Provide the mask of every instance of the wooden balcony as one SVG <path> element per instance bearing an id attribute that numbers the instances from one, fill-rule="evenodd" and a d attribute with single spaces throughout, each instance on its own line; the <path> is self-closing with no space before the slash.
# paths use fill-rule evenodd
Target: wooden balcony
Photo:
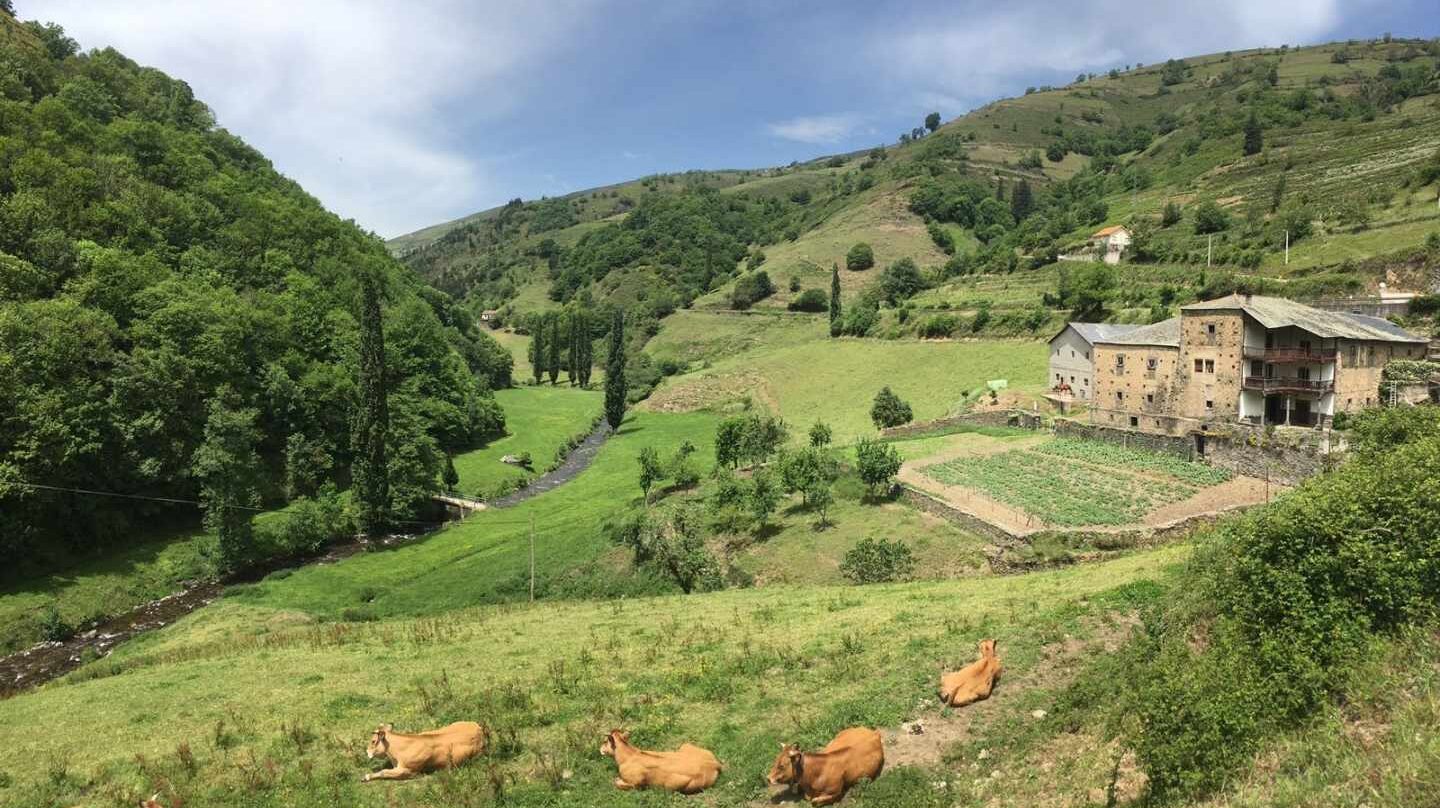
<path id="1" fill-rule="evenodd" d="M 1323 349 L 1291 347 L 1279 348 L 1261 348 L 1246 346 L 1243 351 L 1244 358 L 1258 360 L 1276 364 L 1317 364 L 1335 362 L 1338 351 L 1332 349 Z"/>
<path id="2" fill-rule="evenodd" d="M 1302 393 L 1321 394 L 1333 391 L 1333 380 L 1315 380 L 1290 377 L 1271 377 L 1245 376 L 1242 385 L 1244 389 L 1261 391 L 1265 393 Z"/>

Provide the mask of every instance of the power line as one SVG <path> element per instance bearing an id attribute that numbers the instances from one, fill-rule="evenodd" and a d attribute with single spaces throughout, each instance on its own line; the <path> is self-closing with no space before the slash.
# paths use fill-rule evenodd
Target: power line
<path id="1" fill-rule="evenodd" d="M 6 485 L 37 490 L 93 496 L 206 507 L 206 503 L 196 500 L 102 491 L 72 487 L 57 486 L 19 481 L 8 481 Z M 223 505 L 227 508 L 274 516 L 293 516 L 282 511 L 251 506 L 235 505 Z M 496 526 L 526 526 L 532 523 L 524 520 L 487 520 L 484 524 Z M 448 525 L 452 521 L 389 520 L 397 524 L 424 525 Z M 575 507 L 558 512 L 562 515 L 573 512 Z"/>

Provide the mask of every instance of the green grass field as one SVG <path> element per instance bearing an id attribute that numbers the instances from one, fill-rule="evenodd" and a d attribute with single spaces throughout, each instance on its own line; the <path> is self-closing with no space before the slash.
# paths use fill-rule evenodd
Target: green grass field
<path id="1" fill-rule="evenodd" d="M 1074 659 L 1057 653 L 1103 633 L 1110 617 L 1164 591 L 1150 583 L 1186 554 L 1174 547 L 1060 572 L 994 579 L 854 587 L 793 587 L 594 603 L 549 603 L 479 608 L 437 616 L 366 623 L 316 621 L 331 608 L 301 573 L 267 585 L 272 598 L 233 597 L 134 643 L 65 681 L 1 703 L 0 718 L 13 734 L 0 754 L 1 796 L 43 805 L 118 805 L 159 790 L 166 805 L 275 806 L 489 805 L 497 781 L 513 806 L 672 805 L 663 795 L 613 791 L 613 764 L 596 752 L 601 733 L 616 725 L 632 730 L 636 743 L 659 748 L 690 741 L 713 748 L 728 768 L 704 805 L 742 805 L 765 794 L 762 777 L 780 739 L 816 746 L 846 725 L 892 726 L 917 713 L 942 721 L 932 703 L 937 674 L 971 660 L 977 639 L 997 636 L 1006 655 L 1007 681 L 977 713 L 993 722 L 966 742 L 1021 756 L 1026 747 L 1014 729 L 1025 722 L 1034 743 L 1054 732 L 1054 725 L 1028 722 L 1027 711 L 1048 706 Z M 412 782 L 362 784 L 364 739 L 377 722 L 392 722 L 400 729 L 428 727 L 463 718 L 483 720 L 493 728 L 493 755 L 458 771 Z M 847 805 L 915 805 L 933 791 L 931 770 L 892 768 L 877 783 L 855 790 Z M 464 597 L 465 578 L 431 578 L 411 584 L 429 595 L 421 614 L 436 615 Z M 338 572 L 390 554 L 391 567 L 401 564 L 398 551 L 334 564 Z M 970 795 L 968 780 L 957 777 L 947 799 Z"/>
<path id="2" fill-rule="evenodd" d="M 721 362 L 751 350 L 821 340 L 828 337 L 828 321 L 825 316 L 799 316 L 775 314 L 735 314 L 698 310 L 680 310 L 662 321 L 660 331 L 646 345 L 646 352 L 657 359 L 675 359 L 688 365 Z"/>
<path id="3" fill-rule="evenodd" d="M 602 408 L 603 392 L 571 388 L 563 384 L 555 386 L 525 386 L 497 391 L 496 398 L 506 411 L 507 435 L 491 442 L 485 447 L 455 456 L 454 463 L 460 477 L 459 492 L 466 495 L 489 492 L 504 480 L 531 478 L 555 462 L 557 450 L 574 436 L 586 434 Z M 504 455 L 519 455 L 526 452 L 532 456 L 532 472 L 499 461 Z"/>
<path id="4" fill-rule="evenodd" d="M 713 407 L 746 397 L 779 413 L 793 428 L 802 430 L 818 418 L 831 424 L 838 444 L 876 433 L 868 414 L 875 394 L 886 384 L 911 404 L 916 421 L 938 418 L 958 408 L 962 395 L 994 379 L 1008 379 L 1012 389 L 1035 390 L 1043 386 L 1047 348 L 1042 343 L 997 341 L 949 342 L 891 341 L 846 338 L 819 340 L 750 353 L 713 365 L 711 369 L 667 379 L 646 404 L 647 409 L 682 411 Z"/>
<path id="5" fill-rule="evenodd" d="M 18 650 L 42 639 L 41 618 L 53 608 L 65 623 L 75 626 L 120 613 L 180 590 L 184 581 L 214 575 L 214 560 L 205 552 L 211 540 L 199 526 L 155 532 L 152 540 L 78 562 L 60 571 L 0 588 L 0 654 Z"/>

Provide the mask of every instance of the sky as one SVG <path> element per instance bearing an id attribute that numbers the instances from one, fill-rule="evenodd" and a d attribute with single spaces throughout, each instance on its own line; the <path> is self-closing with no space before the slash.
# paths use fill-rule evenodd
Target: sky
<path id="1" fill-rule="evenodd" d="M 255 146 L 330 209 L 388 238 L 514 199 L 553 196 L 659 172 L 772 166 L 891 142 L 936 110 L 946 121 L 999 97 L 1019 95 L 1027 85 L 1064 84 L 1080 72 L 1248 47 L 1308 44 L 1354 37 L 1440 35 L 1437 0 L 972 0 L 889 2 L 874 0 L 348 0 L 14 0 L 19 18 L 59 22 L 85 49 L 114 46 L 131 58 L 188 82 L 223 126 Z"/>

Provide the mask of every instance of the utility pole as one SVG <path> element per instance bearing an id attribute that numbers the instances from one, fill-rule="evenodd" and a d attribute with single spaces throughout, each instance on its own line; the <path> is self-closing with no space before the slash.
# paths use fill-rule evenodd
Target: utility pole
<path id="1" fill-rule="evenodd" d="M 1211 258 L 1213 250 L 1213 234 L 1207 236 L 1207 268 L 1211 267 Z"/>
<path id="2" fill-rule="evenodd" d="M 533 603 L 535 595 L 535 539 L 534 516 L 533 512 L 530 516 L 529 545 L 529 565 L 530 579 L 529 600 Z"/>
<path id="3" fill-rule="evenodd" d="M 1285 232 L 1285 265 L 1289 266 L 1288 265 L 1289 251 L 1289 239 L 1288 228 Z"/>

